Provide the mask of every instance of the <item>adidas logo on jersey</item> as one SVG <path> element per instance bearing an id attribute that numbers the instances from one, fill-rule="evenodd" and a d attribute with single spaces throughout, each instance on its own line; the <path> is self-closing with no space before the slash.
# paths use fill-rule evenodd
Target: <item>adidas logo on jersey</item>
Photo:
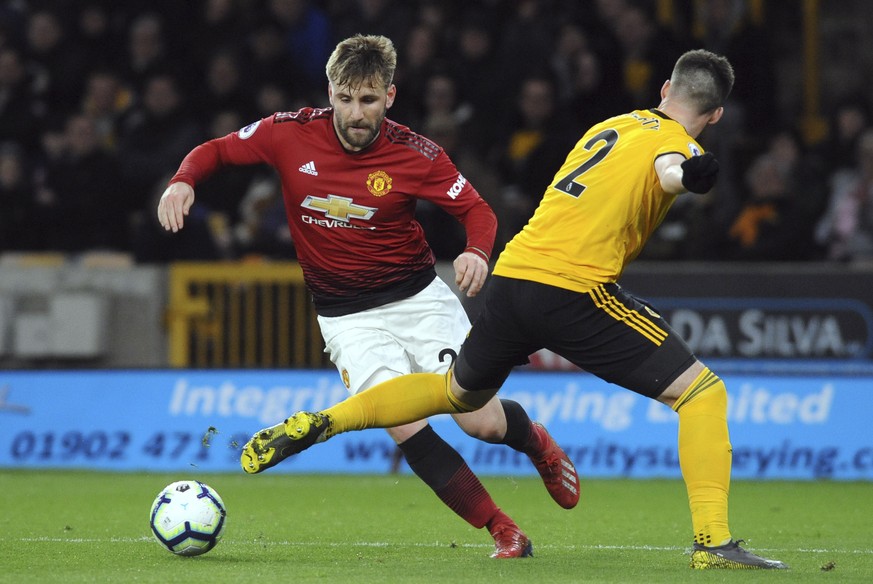
<path id="1" fill-rule="evenodd" d="M 315 166 L 314 161 L 311 161 L 301 166 L 298 170 L 301 172 L 314 176 L 318 176 L 318 172 Z"/>

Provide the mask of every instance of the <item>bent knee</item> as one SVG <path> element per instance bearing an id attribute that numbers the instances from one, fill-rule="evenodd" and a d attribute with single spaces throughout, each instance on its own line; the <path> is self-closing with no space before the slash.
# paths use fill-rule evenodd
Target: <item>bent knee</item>
<path id="1" fill-rule="evenodd" d="M 491 426 L 475 426 L 467 427 L 461 426 L 462 430 L 469 436 L 478 440 L 491 443 L 497 443 L 501 441 L 505 435 L 505 430 L 493 425 Z"/>
<path id="2" fill-rule="evenodd" d="M 476 411 L 466 413 L 452 414 L 453 418 L 460 428 L 469 436 L 485 442 L 496 443 L 502 441 L 506 434 L 507 426 L 506 417 L 498 399 L 492 398 Z"/>

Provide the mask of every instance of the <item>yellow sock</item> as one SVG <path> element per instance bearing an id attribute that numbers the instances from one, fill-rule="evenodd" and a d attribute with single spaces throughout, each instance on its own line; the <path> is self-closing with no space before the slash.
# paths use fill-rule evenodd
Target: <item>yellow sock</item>
<path id="1" fill-rule="evenodd" d="M 425 373 L 407 374 L 376 385 L 348 398 L 337 404 L 321 412 L 332 417 L 331 435 L 353 430 L 359 430 L 369 428 L 388 428 L 402 425 L 438 414 L 466 412 L 476 409 L 458 401 L 449 390 L 451 377 L 451 371 L 447 374 Z"/>
<path id="2" fill-rule="evenodd" d="M 717 546 L 728 542 L 731 537 L 728 525 L 728 501 L 731 467 L 731 448 L 726 417 L 727 411 L 727 395 L 725 386 L 721 379 L 708 369 L 704 370 L 672 406 L 679 416 L 679 461 L 688 494 L 695 542 L 707 546 Z"/>

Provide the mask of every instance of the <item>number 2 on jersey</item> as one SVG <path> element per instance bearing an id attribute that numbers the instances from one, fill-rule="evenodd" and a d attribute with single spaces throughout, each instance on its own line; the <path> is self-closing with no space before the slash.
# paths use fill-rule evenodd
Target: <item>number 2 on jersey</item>
<path id="1" fill-rule="evenodd" d="M 583 184 L 575 180 L 603 160 L 615 145 L 618 139 L 618 132 L 613 129 L 606 129 L 593 136 L 584 146 L 585 151 L 590 151 L 598 146 L 593 155 L 569 174 L 555 183 L 555 188 L 572 196 L 578 198 L 584 191 L 587 187 Z"/>

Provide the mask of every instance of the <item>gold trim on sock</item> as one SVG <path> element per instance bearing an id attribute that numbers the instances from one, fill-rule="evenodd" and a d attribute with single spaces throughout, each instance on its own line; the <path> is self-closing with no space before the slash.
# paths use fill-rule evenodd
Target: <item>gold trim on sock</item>
<path id="1" fill-rule="evenodd" d="M 707 368 L 704 368 L 701 372 L 675 402 L 672 407 L 673 411 L 678 411 L 681 406 L 691 401 L 698 396 L 702 392 L 720 381 L 718 377 Z"/>
<path id="2" fill-rule="evenodd" d="M 453 393 L 451 389 L 453 375 L 453 371 L 451 368 L 445 375 L 445 383 L 446 397 L 451 406 L 455 408 L 458 413 L 468 413 L 477 410 L 478 408 L 459 400 Z"/>

